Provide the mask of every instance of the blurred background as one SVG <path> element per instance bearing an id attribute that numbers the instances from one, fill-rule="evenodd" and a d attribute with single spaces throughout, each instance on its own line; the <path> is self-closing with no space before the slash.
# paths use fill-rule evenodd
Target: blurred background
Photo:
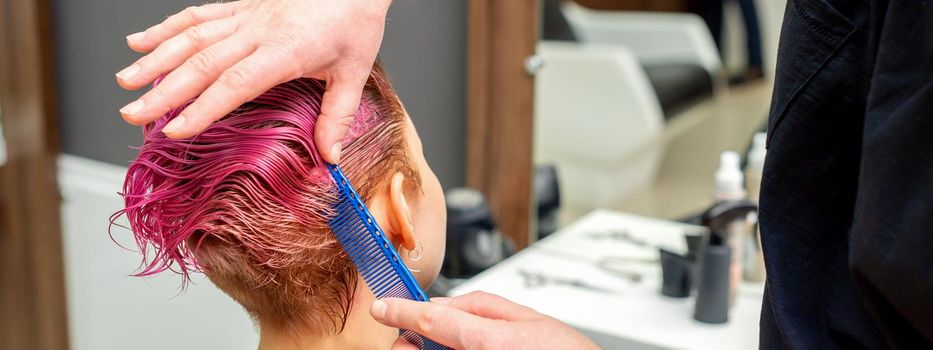
<path id="1" fill-rule="evenodd" d="M 785 0 L 442 0 L 396 0 L 389 11 L 380 57 L 422 137 L 427 158 L 448 193 L 448 253 L 442 277 L 430 293 L 451 295 L 503 285 L 497 278 L 519 281 L 528 277 L 496 275 L 523 259 L 539 259 L 534 253 L 583 227 L 634 225 L 648 232 L 674 230 L 676 236 L 704 228 L 702 213 L 717 203 L 717 174 L 725 165 L 754 176 L 758 160 L 754 135 L 765 127 Z M 118 245 L 135 246 L 130 233 L 118 228 L 108 235 L 109 216 L 123 206 L 116 192 L 141 140 L 140 130 L 123 122 L 116 110 L 140 94 L 119 89 L 112 75 L 140 56 L 126 47 L 124 36 L 141 30 L 198 1 L 0 0 L 0 349 L 254 349 L 259 337 L 245 311 L 201 276 L 183 292 L 180 277 L 170 274 L 147 278 L 129 277 L 139 265 L 139 254 Z M 607 348 L 703 348 L 698 339 L 719 339 L 740 349 L 757 345 L 757 305 L 736 303 L 728 326 L 708 329 L 694 322 L 609 320 L 596 327 L 558 309 L 542 310 L 586 332 Z M 661 298 L 657 249 L 650 248 L 652 265 L 637 273 L 654 276 L 643 281 L 646 298 Z M 652 299 L 659 306 L 644 313 L 682 313 L 688 321 L 693 305 L 680 300 Z M 497 291 L 521 302 L 535 297 L 506 289 Z M 635 298 L 639 287 L 626 286 L 635 304 L 655 305 Z M 737 151 L 739 163 L 725 162 L 724 151 Z M 686 334 L 679 344 L 662 334 Z M 565 298 L 572 291 L 558 288 L 553 297 Z M 749 180 L 748 196 L 753 201 L 757 190 Z M 754 300 L 759 284 L 747 286 Z M 637 321 L 645 328 L 618 326 Z M 569 305 L 588 314 L 598 311 Z"/>

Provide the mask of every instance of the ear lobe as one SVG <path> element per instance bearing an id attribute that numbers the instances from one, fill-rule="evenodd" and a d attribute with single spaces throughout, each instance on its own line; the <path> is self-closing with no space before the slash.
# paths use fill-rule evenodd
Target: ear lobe
<path id="1" fill-rule="evenodd" d="M 406 198 L 404 194 L 404 184 L 405 176 L 400 172 L 396 172 L 392 177 L 389 190 L 390 203 L 389 208 L 390 225 L 392 226 L 392 231 L 398 233 L 399 244 L 410 250 L 415 248 L 416 242 L 414 235 L 414 229 L 412 223 L 412 215 Z"/>

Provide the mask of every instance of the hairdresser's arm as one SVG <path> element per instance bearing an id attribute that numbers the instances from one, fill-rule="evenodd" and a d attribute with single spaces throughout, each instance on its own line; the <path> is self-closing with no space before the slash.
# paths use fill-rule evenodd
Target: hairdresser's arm
<path id="1" fill-rule="evenodd" d="M 477 292 L 453 298 L 436 298 L 428 303 L 390 298 L 375 302 L 370 312 L 376 320 L 389 326 L 415 331 L 451 348 L 467 350 L 478 349 L 599 349 L 594 343 L 575 330 L 557 320 L 493 294 Z M 400 338 L 393 347 L 394 350 L 417 349 Z"/>
<path id="2" fill-rule="evenodd" d="M 145 124 L 193 98 L 199 98 L 162 130 L 171 138 L 182 138 L 193 136 L 238 106 L 280 83 L 300 77 L 310 77 L 328 81 L 315 139 L 326 161 L 337 162 L 340 151 L 339 143 L 358 107 L 361 93 L 381 43 L 386 15 L 391 0 L 242 0 L 187 8 L 145 31 L 127 37 L 128 45 L 134 50 L 147 54 L 117 75 L 118 84 L 127 89 L 138 89 L 148 85 L 160 76 L 166 75 L 159 85 L 122 109 L 121 114 L 126 121 L 133 124 Z"/>

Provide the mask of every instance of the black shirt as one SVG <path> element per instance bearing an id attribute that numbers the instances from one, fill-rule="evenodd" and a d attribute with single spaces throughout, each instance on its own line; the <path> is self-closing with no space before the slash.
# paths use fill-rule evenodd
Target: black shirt
<path id="1" fill-rule="evenodd" d="M 774 349 L 932 348 L 933 334 L 933 8 L 929 0 L 880 1 L 790 0 L 787 6 L 780 44 L 776 80 L 769 121 L 769 146 L 761 192 L 761 229 L 768 277 L 761 317 L 761 348 Z"/>

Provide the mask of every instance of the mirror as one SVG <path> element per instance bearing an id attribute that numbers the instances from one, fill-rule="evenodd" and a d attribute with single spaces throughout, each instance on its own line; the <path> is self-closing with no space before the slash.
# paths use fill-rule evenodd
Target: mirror
<path id="1" fill-rule="evenodd" d="M 536 45 L 536 59 L 540 66 L 535 75 L 534 154 L 539 238 L 593 210 L 606 209 L 665 219 L 686 220 L 699 214 L 713 202 L 714 178 L 722 151 L 734 151 L 744 157 L 756 132 L 763 131 L 768 114 L 778 33 L 783 13 L 783 2 L 758 2 L 758 30 L 745 28 L 738 2 L 727 2 L 721 18 L 710 18 L 711 10 L 687 1 L 652 1 L 542 0 L 542 38 Z M 757 54 L 748 40 L 757 30 L 759 38 Z M 720 31 L 720 41 L 711 33 Z"/>

